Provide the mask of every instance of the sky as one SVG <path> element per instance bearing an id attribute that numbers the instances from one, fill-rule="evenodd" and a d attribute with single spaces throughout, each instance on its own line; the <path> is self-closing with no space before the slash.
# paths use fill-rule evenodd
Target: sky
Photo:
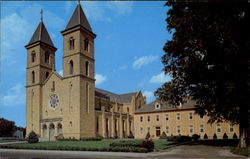
<path id="1" fill-rule="evenodd" d="M 153 92 L 165 82 L 170 80 L 170 77 L 164 74 L 163 69 L 163 65 L 161 62 L 161 57 L 164 53 L 163 48 L 165 42 L 171 38 L 171 34 L 167 32 L 165 20 L 167 16 L 166 13 L 168 8 L 164 6 L 164 2 L 160 1 L 86 1 L 80 2 L 94 32 L 98 36 L 95 40 L 95 69 L 96 87 L 110 91 L 119 94 L 140 91 L 147 97 L 147 103 L 152 102 L 155 98 Z M 24 46 L 27 45 L 40 21 L 40 10 L 43 9 L 43 20 L 54 44 L 57 49 L 56 54 L 56 70 L 60 75 L 62 72 L 63 38 L 60 32 L 64 30 L 77 4 L 75 1 L 15 1 L 9 2 L 5 1 L 1 1 L 0 34 L 0 111 L 0 116 L 10 120 L 15 121 L 16 125 L 25 127 L 26 123 L 26 110 L 25 106 L 26 98 L 25 94 L 26 76 L 27 52 Z"/>

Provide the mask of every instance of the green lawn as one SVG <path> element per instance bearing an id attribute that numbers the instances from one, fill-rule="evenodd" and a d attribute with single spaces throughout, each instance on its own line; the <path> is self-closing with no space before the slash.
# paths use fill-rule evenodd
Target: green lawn
<path id="1" fill-rule="evenodd" d="M 235 154 L 247 156 L 249 156 L 249 148 L 231 148 L 231 152 Z"/>
<path id="2" fill-rule="evenodd" d="M 103 140 L 101 141 L 63 141 L 45 142 L 41 142 L 33 144 L 23 143 L 21 143 L 8 145 L 7 144 L 8 148 L 25 149 L 50 149 L 54 150 L 56 149 L 61 150 L 59 149 L 78 150 L 84 150 L 82 149 L 89 150 L 97 150 L 97 149 L 101 150 L 110 148 L 109 144 L 117 140 Z M 173 143 L 165 141 L 158 140 L 156 140 L 154 141 L 155 145 L 155 150 L 159 151 L 169 148 L 167 147 Z"/>
<path id="3" fill-rule="evenodd" d="M 0 140 L 0 143 L 13 142 L 19 141 L 17 140 Z"/>

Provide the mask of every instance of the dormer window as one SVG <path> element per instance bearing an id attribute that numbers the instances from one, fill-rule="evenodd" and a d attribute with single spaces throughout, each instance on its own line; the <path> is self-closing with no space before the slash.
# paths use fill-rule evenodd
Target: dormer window
<path id="1" fill-rule="evenodd" d="M 72 50 L 74 49 L 74 40 L 72 36 L 69 40 L 69 49 Z"/>
<path id="2" fill-rule="evenodd" d="M 159 103 L 155 103 L 155 109 L 160 109 L 160 104 Z"/>
<path id="3" fill-rule="evenodd" d="M 84 41 L 84 50 L 87 51 L 89 50 L 89 41 L 90 40 L 86 39 Z"/>
<path id="4" fill-rule="evenodd" d="M 181 101 L 177 107 L 181 108 L 182 106 L 182 104 Z"/>
<path id="5" fill-rule="evenodd" d="M 35 62 L 36 58 L 36 53 L 33 51 L 31 55 L 32 59 L 32 62 Z"/>

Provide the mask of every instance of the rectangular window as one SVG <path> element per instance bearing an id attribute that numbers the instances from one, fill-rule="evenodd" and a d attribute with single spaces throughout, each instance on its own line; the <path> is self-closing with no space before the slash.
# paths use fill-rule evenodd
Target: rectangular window
<path id="1" fill-rule="evenodd" d="M 190 125 L 189 128 L 189 133 L 193 133 L 193 125 Z"/>
<path id="2" fill-rule="evenodd" d="M 176 118 L 178 120 L 180 120 L 180 113 L 177 113 Z"/>
<path id="3" fill-rule="evenodd" d="M 200 125 L 200 131 L 201 133 L 204 132 L 204 125 Z"/>
<path id="4" fill-rule="evenodd" d="M 89 47 L 89 42 L 86 38 L 84 41 L 84 50 L 86 51 L 90 50 L 88 49 Z"/>
<path id="5" fill-rule="evenodd" d="M 233 132 L 234 131 L 233 124 L 230 124 L 229 127 L 229 132 Z"/>
<path id="6" fill-rule="evenodd" d="M 165 119 L 168 120 L 169 118 L 168 119 L 168 114 L 165 114 Z"/>
<path id="7" fill-rule="evenodd" d="M 177 133 L 180 134 L 181 132 L 180 126 L 177 126 Z"/>
<path id="8" fill-rule="evenodd" d="M 221 128 L 220 124 L 217 124 L 216 127 L 216 132 L 219 133 L 221 132 Z"/>
<path id="9" fill-rule="evenodd" d="M 143 128 L 141 126 L 140 131 L 140 133 L 143 134 Z"/>
<path id="10" fill-rule="evenodd" d="M 169 132 L 169 127 L 167 125 L 166 130 L 166 134 L 170 133 Z"/>
<path id="11" fill-rule="evenodd" d="M 156 115 L 156 121 L 159 121 L 159 115 Z"/>
<path id="12" fill-rule="evenodd" d="M 192 120 L 193 118 L 193 113 L 189 113 L 189 119 Z"/>
<path id="13" fill-rule="evenodd" d="M 143 116 L 140 116 L 140 121 L 143 122 Z"/>
<path id="14" fill-rule="evenodd" d="M 147 116 L 148 123 L 150 120 L 150 116 Z"/>

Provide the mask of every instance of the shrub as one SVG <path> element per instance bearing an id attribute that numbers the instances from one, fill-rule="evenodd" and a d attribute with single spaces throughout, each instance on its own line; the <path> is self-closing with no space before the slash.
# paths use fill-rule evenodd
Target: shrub
<path id="1" fill-rule="evenodd" d="M 238 138 L 235 132 L 233 135 L 233 139 L 237 139 Z"/>
<path id="2" fill-rule="evenodd" d="M 226 133 L 223 134 L 223 139 L 228 139 L 228 137 Z"/>
<path id="3" fill-rule="evenodd" d="M 146 141 L 143 141 L 140 145 L 140 147 L 145 148 L 149 151 L 153 151 L 154 149 L 154 142 L 150 140 Z"/>
<path id="4" fill-rule="evenodd" d="M 146 135 L 145 139 L 147 140 L 150 139 L 150 135 L 149 131 Z"/>
<path id="5" fill-rule="evenodd" d="M 103 138 L 95 137 L 90 137 L 88 138 L 80 138 L 81 141 L 101 141 L 102 139 Z"/>
<path id="6" fill-rule="evenodd" d="M 28 136 L 28 143 L 37 143 L 39 140 L 37 134 L 33 131 L 31 131 Z"/>
<path id="7" fill-rule="evenodd" d="M 64 136 L 61 134 L 60 134 L 55 137 L 57 141 L 58 140 L 61 141 L 59 140 L 64 140 Z"/>
<path id="8" fill-rule="evenodd" d="M 110 142 L 110 147 L 139 147 L 141 142 L 137 140 L 127 141 L 129 140 L 123 140 L 119 141 L 115 141 L 111 143 Z"/>
<path id="9" fill-rule="evenodd" d="M 192 137 L 192 138 L 194 141 L 198 141 L 200 137 L 201 136 L 197 134 L 193 134 Z"/>
<path id="10" fill-rule="evenodd" d="M 208 139 L 208 137 L 206 133 L 205 132 L 203 139 Z"/>
<path id="11" fill-rule="evenodd" d="M 214 132 L 213 139 L 217 139 L 217 136 Z"/>
<path id="12" fill-rule="evenodd" d="M 167 139 L 167 136 L 165 132 L 163 131 L 160 137 L 160 139 Z"/>

